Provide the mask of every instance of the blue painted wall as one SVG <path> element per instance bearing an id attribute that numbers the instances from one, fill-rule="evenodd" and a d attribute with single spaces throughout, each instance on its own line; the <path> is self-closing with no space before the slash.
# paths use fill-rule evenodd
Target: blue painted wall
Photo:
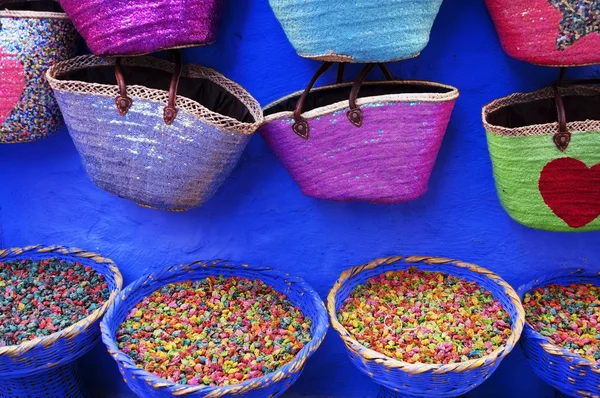
<path id="1" fill-rule="evenodd" d="M 304 197 L 288 174 L 258 135 L 253 140 L 234 173 L 214 199 L 201 208 L 180 215 L 144 209 L 100 191 L 87 179 L 76 151 L 66 131 L 38 143 L 0 147 L 0 246 L 9 247 L 38 243 L 61 244 L 95 250 L 117 261 L 127 283 L 155 268 L 192 260 L 222 258 L 269 265 L 299 275 L 313 285 L 323 298 L 342 270 L 380 256 L 403 254 L 442 255 L 476 263 L 496 271 L 515 287 L 556 268 L 579 266 L 600 269 L 599 233 L 565 234 L 535 231 L 516 224 L 502 211 L 496 195 L 484 132 L 480 120 L 481 107 L 495 98 L 515 92 L 533 90 L 551 84 L 557 71 L 524 64 L 507 57 L 502 51 L 487 10 L 481 0 L 445 0 L 435 25 L 430 43 L 420 58 L 390 66 L 397 77 L 439 81 L 457 86 L 462 91 L 433 174 L 428 195 L 416 202 L 395 206 L 329 203 Z M 263 105 L 305 86 L 318 64 L 297 57 L 265 0 L 229 0 L 219 42 L 211 47 L 184 51 L 186 61 L 210 65 L 247 88 Z M 332 330 L 319 351 L 310 360 L 301 379 L 290 390 L 297 395 L 344 396 L 375 396 L 378 387 L 352 366 L 336 333 Z M 498 371 L 469 397 L 551 397 L 552 391 L 532 373 L 518 348 L 504 361 Z M 99 345 L 85 360 L 87 381 L 100 397 L 111 397 L 129 392 L 111 359 Z M 580 68 L 572 76 L 600 75 L 598 68 Z M 333 72 L 326 79 L 333 81 Z"/>

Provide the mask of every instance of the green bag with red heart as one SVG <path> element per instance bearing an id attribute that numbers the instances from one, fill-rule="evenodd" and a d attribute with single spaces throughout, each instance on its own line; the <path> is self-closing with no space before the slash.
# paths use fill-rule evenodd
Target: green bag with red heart
<path id="1" fill-rule="evenodd" d="M 529 93 L 518 93 L 494 101 L 483 108 L 483 116 L 498 194 L 505 210 L 517 221 L 529 227 L 554 231 L 587 231 L 600 230 L 600 87 L 583 85 L 561 85 L 556 86 Z"/>

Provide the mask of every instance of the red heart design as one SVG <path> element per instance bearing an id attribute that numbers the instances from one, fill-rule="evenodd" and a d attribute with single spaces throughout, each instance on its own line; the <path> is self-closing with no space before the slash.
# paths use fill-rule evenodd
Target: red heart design
<path id="1" fill-rule="evenodd" d="M 0 50 L 0 123 L 2 123 L 8 118 L 19 101 L 23 93 L 25 85 L 25 73 L 23 64 L 19 61 L 17 57 Z"/>
<path id="2" fill-rule="evenodd" d="M 545 202 L 552 211 L 572 228 L 580 228 L 586 226 L 600 216 L 600 163 L 588 169 L 585 163 L 573 158 L 561 158 L 548 163 L 542 171 L 539 182 L 540 192 Z"/>

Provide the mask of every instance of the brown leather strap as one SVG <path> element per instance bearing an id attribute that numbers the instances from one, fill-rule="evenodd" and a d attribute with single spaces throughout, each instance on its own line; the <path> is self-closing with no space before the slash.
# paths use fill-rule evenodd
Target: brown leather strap
<path id="1" fill-rule="evenodd" d="M 558 149 L 563 152 L 567 149 L 569 144 L 571 140 L 571 134 L 567 128 L 567 122 L 566 113 L 565 109 L 564 102 L 560 94 L 558 85 L 555 84 L 553 87 L 558 117 L 559 131 L 554 135 L 553 140 Z"/>
<path id="2" fill-rule="evenodd" d="M 168 103 L 163 112 L 163 119 L 166 125 L 172 125 L 178 114 L 178 109 L 176 106 L 176 98 L 182 71 L 182 57 L 178 50 L 169 50 L 169 57 L 174 64 L 174 70 L 169 89 Z M 132 100 L 127 93 L 127 88 L 121 66 L 122 58 L 116 58 L 115 65 L 115 76 L 119 90 L 119 95 L 115 98 L 115 102 L 119 115 L 124 116 L 127 114 L 132 105 Z"/>
<path id="3" fill-rule="evenodd" d="M 350 122 L 357 127 L 361 127 L 363 120 L 363 113 L 361 109 L 357 106 L 357 101 L 358 95 L 363 84 L 366 78 L 371 72 L 374 68 L 376 64 L 368 64 L 363 68 L 355 82 L 351 90 L 349 102 L 350 106 L 350 109 L 347 113 L 347 117 Z"/>
<path id="4" fill-rule="evenodd" d="M 330 62 L 327 62 L 321 65 L 309 83 L 298 101 L 296 108 L 293 114 L 295 122 L 292 128 L 295 133 L 299 136 L 305 139 L 308 139 L 310 135 L 310 127 L 308 123 L 302 116 L 302 110 L 309 94 L 311 90 L 314 86 L 319 78 L 334 64 Z"/>
<path id="5" fill-rule="evenodd" d="M 174 121 L 178 114 L 178 109 L 176 106 L 176 97 L 177 95 L 179 82 L 181 77 L 182 69 L 182 58 L 180 52 L 176 50 L 169 51 L 169 56 L 174 63 L 175 67 L 173 75 L 171 81 L 169 91 L 168 105 L 164 108 L 163 117 L 164 120 L 167 125 L 171 125 Z"/>
<path id="6" fill-rule="evenodd" d="M 386 79 L 386 80 L 391 81 L 395 80 L 395 79 L 389 70 L 387 66 L 383 63 L 378 63 L 377 65 L 380 69 Z M 345 63 L 339 63 L 338 68 L 337 76 L 336 80 L 336 84 L 340 84 L 344 82 Z"/>
<path id="7" fill-rule="evenodd" d="M 115 98 L 115 102 L 117 109 L 119 115 L 125 116 L 129 110 L 132 104 L 132 99 L 128 96 L 125 82 L 121 66 L 121 58 L 116 58 L 115 65 L 115 77 L 118 85 L 119 91 L 119 95 Z"/>
<path id="8" fill-rule="evenodd" d="M 343 83 L 346 63 L 339 63 L 338 66 L 337 76 L 336 80 L 336 84 L 340 84 Z"/>

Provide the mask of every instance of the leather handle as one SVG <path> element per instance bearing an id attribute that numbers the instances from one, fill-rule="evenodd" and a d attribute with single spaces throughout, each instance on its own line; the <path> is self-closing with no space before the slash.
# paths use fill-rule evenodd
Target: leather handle
<path id="1" fill-rule="evenodd" d="M 118 115 L 125 116 L 129 110 L 132 104 L 132 100 L 127 93 L 127 89 L 122 70 L 121 66 L 122 58 L 116 58 L 115 63 L 115 77 L 118 85 L 119 91 L 119 95 L 115 98 L 115 102 L 117 109 Z"/>
<path id="2" fill-rule="evenodd" d="M 180 52 L 177 50 L 169 50 L 169 57 L 175 65 L 173 74 L 171 80 L 169 90 L 168 104 L 163 111 L 163 119 L 166 125 L 172 125 L 178 114 L 178 109 L 176 106 L 176 98 L 182 71 L 182 58 Z M 124 116 L 127 114 L 132 105 L 133 101 L 127 94 L 127 88 L 121 65 L 122 61 L 122 58 L 118 57 L 115 62 L 115 76 L 119 90 L 119 94 L 115 99 L 116 108 L 119 115 Z"/>
<path id="3" fill-rule="evenodd" d="M 294 132 L 299 136 L 304 139 L 309 139 L 310 133 L 310 127 L 308 123 L 302 116 L 302 110 L 309 94 L 312 88 L 313 88 L 317 81 L 333 64 L 332 62 L 326 62 L 321 65 L 307 86 L 305 90 L 299 99 L 295 110 L 294 111 L 293 115 L 295 122 L 292 127 Z"/>
<path id="4" fill-rule="evenodd" d="M 176 98 L 178 90 L 178 87 L 182 72 L 182 60 L 181 53 L 177 50 L 169 50 L 169 56 L 175 65 L 174 73 L 173 73 L 169 89 L 169 93 L 168 104 L 164 109 L 163 113 L 163 117 L 165 124 L 170 125 L 173 123 L 178 114 L 178 109 L 176 106 Z"/>
<path id="5" fill-rule="evenodd" d="M 395 80 L 395 79 L 388 68 L 384 63 L 377 63 L 377 65 L 380 69 L 386 79 L 386 80 L 391 81 Z M 336 84 L 340 84 L 344 82 L 345 63 L 339 63 L 336 81 Z"/>
<path id="6" fill-rule="evenodd" d="M 364 116 L 362 111 L 357 105 L 357 99 L 361 88 L 366 78 L 371 72 L 374 68 L 376 64 L 368 64 L 363 68 L 355 82 L 351 90 L 350 97 L 349 101 L 350 109 L 347 113 L 347 117 L 350 122 L 355 126 L 360 128 L 362 125 Z"/>
<path id="7" fill-rule="evenodd" d="M 321 65 L 309 83 L 298 101 L 295 109 L 293 115 L 295 122 L 292 127 L 294 132 L 303 139 L 309 139 L 310 135 L 310 127 L 308 123 L 302 116 L 302 111 L 307 98 L 317 81 L 333 64 L 332 62 L 326 62 Z M 377 64 L 368 64 L 358 77 L 351 91 L 350 101 L 351 111 L 348 112 L 348 117 L 351 122 L 355 124 L 353 120 L 350 116 L 352 109 L 361 113 L 359 128 L 362 123 L 362 111 L 356 107 L 356 98 L 361 87 L 366 77 L 376 65 L 380 68 L 385 77 L 389 82 L 395 79 L 385 64 L 379 63 Z M 345 63 L 339 63 L 338 68 L 336 82 L 339 84 L 343 82 L 345 67 Z M 363 76 L 363 74 L 368 67 L 368 71 Z M 351 93 L 356 91 L 354 95 Z"/>
<path id="8" fill-rule="evenodd" d="M 567 121 L 565 108 L 564 103 L 559 91 L 559 87 L 556 83 L 553 87 L 555 98 L 555 102 L 557 110 L 558 117 L 559 131 L 554 135 L 553 140 L 557 148 L 563 153 L 568 147 L 572 137 L 570 133 L 567 128 Z"/>

